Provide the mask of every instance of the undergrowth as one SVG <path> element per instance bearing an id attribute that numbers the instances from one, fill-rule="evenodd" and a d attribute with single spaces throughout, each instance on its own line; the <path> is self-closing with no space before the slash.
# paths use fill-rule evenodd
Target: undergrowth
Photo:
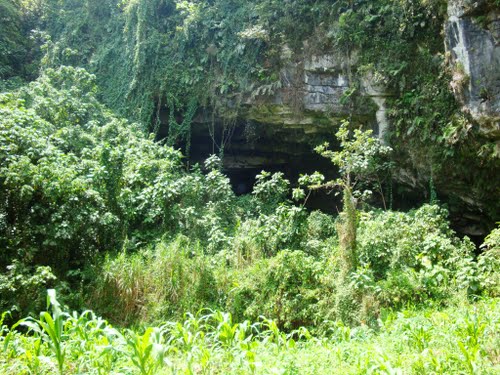
<path id="1" fill-rule="evenodd" d="M 18 322 L 15 326 L 23 327 L 26 333 L 3 326 L 0 338 L 0 368 L 3 374 L 50 374 L 58 372 L 62 374 L 117 374 L 121 373 L 140 374 L 223 374 L 228 373 L 253 374 L 331 374 L 333 369 L 340 374 L 496 374 L 500 369 L 500 305 L 498 299 L 483 300 L 472 305 L 464 304 L 443 310 L 422 310 L 404 309 L 398 312 L 385 312 L 373 329 L 365 325 L 352 329 L 338 321 L 324 321 L 326 328 L 322 335 L 313 335 L 305 327 L 286 333 L 280 330 L 274 321 L 261 317 L 255 321 L 234 322 L 231 314 L 218 311 L 202 310 L 195 315 L 187 314 L 182 320 L 133 329 L 117 329 L 88 310 L 80 314 L 63 311 L 57 301 L 53 290 L 49 290 L 49 310 L 41 313 L 39 319 L 27 318 Z"/>

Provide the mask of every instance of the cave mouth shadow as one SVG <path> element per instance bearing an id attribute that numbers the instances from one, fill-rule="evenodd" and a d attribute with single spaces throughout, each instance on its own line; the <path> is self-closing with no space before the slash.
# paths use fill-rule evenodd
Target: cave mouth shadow
<path id="1" fill-rule="evenodd" d="M 198 123 L 193 123 L 188 161 L 190 165 L 203 163 L 210 155 L 217 154 L 222 156 L 223 167 L 222 171 L 227 176 L 236 195 L 251 194 L 256 181 L 256 176 L 263 171 L 274 173 L 282 172 L 292 188 L 297 187 L 297 181 L 302 174 L 311 174 L 317 171 L 325 175 L 326 179 L 330 180 L 338 177 L 338 170 L 331 162 L 314 151 L 316 146 L 327 141 L 334 146 L 337 142 L 332 128 L 327 132 L 312 134 L 306 134 L 302 128 L 291 128 L 284 126 L 272 125 L 244 120 L 235 122 L 223 146 L 223 154 L 220 147 L 225 131 L 222 124 Z M 312 194 L 306 205 L 308 209 L 318 209 L 330 213 L 336 213 L 339 202 L 336 196 L 325 191 L 319 191 Z"/>
<path id="2" fill-rule="evenodd" d="M 290 182 L 291 189 L 297 187 L 297 182 L 302 174 L 311 174 L 317 171 L 323 174 L 328 182 L 339 177 L 338 169 L 331 162 L 314 151 L 315 147 L 328 141 L 332 149 L 338 149 L 339 145 L 332 128 L 309 134 L 302 128 L 256 122 L 243 119 L 234 121 L 229 131 L 223 121 L 208 122 L 199 120 L 192 123 L 188 151 L 186 139 L 173 145 L 187 154 L 186 167 L 197 164 L 203 165 L 206 159 L 215 154 L 221 156 L 223 164 L 222 171 L 229 179 L 234 193 L 238 196 L 251 194 L 256 181 L 256 176 L 265 170 L 272 173 L 281 172 Z M 305 207 L 309 210 L 317 210 L 337 216 L 342 207 L 341 196 L 336 190 L 319 190 L 311 193 Z M 394 189 L 393 209 L 407 211 L 426 202 L 423 195 L 403 189 Z M 163 121 L 157 134 L 157 140 L 164 139 L 168 133 L 168 121 Z M 375 194 L 368 204 L 376 208 L 383 208 L 382 199 Z M 223 142 L 223 152 L 220 151 Z"/>

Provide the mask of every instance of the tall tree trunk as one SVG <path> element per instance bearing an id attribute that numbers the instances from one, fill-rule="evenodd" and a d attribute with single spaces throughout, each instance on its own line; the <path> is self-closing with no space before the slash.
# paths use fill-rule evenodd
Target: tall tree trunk
<path id="1" fill-rule="evenodd" d="M 357 268 L 358 264 L 356 244 L 357 218 L 356 203 L 352 194 L 351 187 L 345 186 L 343 190 L 343 211 L 340 215 L 340 221 L 337 227 L 339 238 L 339 242 L 341 262 L 341 269 L 342 277 L 346 277 L 351 272 Z"/>

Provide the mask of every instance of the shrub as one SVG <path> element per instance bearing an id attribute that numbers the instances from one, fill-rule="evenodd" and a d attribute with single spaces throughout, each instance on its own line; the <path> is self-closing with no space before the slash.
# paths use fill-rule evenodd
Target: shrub
<path id="1" fill-rule="evenodd" d="M 387 211 L 376 213 L 372 212 L 363 214 L 360 222 L 359 233 L 359 253 L 361 262 L 373 272 L 373 280 L 376 285 L 376 295 L 385 306 L 402 306 L 408 303 L 418 304 L 423 303 L 444 302 L 453 295 L 462 291 L 471 291 L 475 282 L 475 264 L 472 258 L 474 246 L 468 238 L 460 240 L 450 228 L 446 219 L 447 211 L 437 206 L 425 205 L 418 209 L 405 213 Z"/>
<path id="2" fill-rule="evenodd" d="M 236 318 L 256 319 L 261 315 L 275 319 L 278 325 L 289 330 L 305 325 L 311 325 L 316 321 L 318 312 L 317 304 L 320 297 L 319 276 L 321 269 L 321 263 L 301 251 L 282 250 L 274 258 L 257 262 L 254 266 L 232 274 L 236 287 L 229 292 L 227 306 Z"/>
<path id="3" fill-rule="evenodd" d="M 312 211 L 307 217 L 303 234 L 301 247 L 307 254 L 316 257 L 320 257 L 324 256 L 327 257 L 331 256 L 333 248 L 338 245 L 335 226 L 335 221 L 333 217 L 320 211 Z"/>
<path id="4" fill-rule="evenodd" d="M 263 171 L 256 176 L 256 182 L 254 186 L 252 194 L 256 197 L 256 201 L 260 206 L 260 211 L 266 213 L 273 212 L 278 205 L 285 201 L 289 193 L 290 182 L 284 178 L 284 174 L 280 172 L 272 174 L 269 172 Z"/>
<path id="5" fill-rule="evenodd" d="M 486 237 L 483 245 L 481 246 L 485 251 L 479 256 L 477 264 L 477 271 L 480 285 L 485 294 L 495 297 L 500 297 L 500 226 L 499 228 L 493 229 L 491 233 Z"/>
<path id="6" fill-rule="evenodd" d="M 55 283 L 56 278 L 51 271 L 50 267 L 44 266 L 29 266 L 17 261 L 7 267 L 7 272 L 0 274 L 0 294 L 2 297 L 0 300 L 0 311 L 10 310 L 13 318 L 19 318 L 19 314 L 35 313 L 41 310 L 45 304 L 44 294 L 46 289 Z"/>
<path id="7" fill-rule="evenodd" d="M 448 212 L 437 206 L 425 205 L 420 208 L 406 213 L 387 211 L 377 213 L 373 212 L 363 214 L 359 226 L 359 254 L 361 263 L 370 265 L 377 279 L 383 278 L 385 274 L 394 269 L 402 269 L 409 267 L 419 270 L 426 267 L 426 263 L 435 264 L 442 264 L 457 255 L 463 256 L 470 255 L 473 249 L 470 241 L 460 241 L 449 227 L 446 217 Z"/>
<path id="8" fill-rule="evenodd" d="M 17 262 L 29 265 L 50 266 L 54 274 L 61 280 L 99 259 L 102 252 L 119 250 L 127 239 L 127 248 L 138 249 L 166 234 L 186 233 L 195 241 L 199 240 L 209 252 L 216 253 L 228 245 L 235 222 L 234 197 L 229 181 L 220 171 L 207 165 L 208 172 L 204 173 L 197 167 L 189 174 L 183 167 L 180 152 L 157 143 L 145 136 L 138 126 L 112 115 L 96 98 L 95 77 L 82 69 L 62 66 L 58 69 L 47 69 L 39 79 L 16 92 L 0 95 L 0 233 L 0 246 L 5 250 L 0 255 L 0 267 L 4 268 Z"/>

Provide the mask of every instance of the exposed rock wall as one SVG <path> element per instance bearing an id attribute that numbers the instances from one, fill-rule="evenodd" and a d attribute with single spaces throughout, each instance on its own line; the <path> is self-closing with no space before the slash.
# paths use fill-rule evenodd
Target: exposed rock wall
<path id="1" fill-rule="evenodd" d="M 445 45 L 449 64 L 453 73 L 451 87 L 456 98 L 462 106 L 462 112 L 468 114 L 476 123 L 480 132 L 496 146 L 496 156 L 500 155 L 500 10 L 493 0 L 448 0 L 448 19 L 445 26 Z M 453 186 L 450 195 L 459 197 L 462 202 L 460 215 L 456 216 L 462 220 L 462 232 L 471 235 L 483 235 L 488 232 L 484 227 L 473 223 L 480 223 L 483 219 L 482 214 L 486 209 L 483 202 L 493 202 L 500 197 L 489 196 L 473 191 L 465 186 L 460 190 L 460 183 L 457 188 Z M 493 170 L 491 183 L 494 184 L 498 177 Z M 489 207 L 491 213 L 495 207 Z M 496 214 L 491 214 L 495 220 Z M 468 180 L 466 175 L 463 180 Z"/>
<path id="2" fill-rule="evenodd" d="M 453 75 L 452 87 L 457 98 L 463 106 L 463 111 L 467 112 L 479 123 L 481 131 L 490 138 L 500 139 L 500 11 L 491 1 L 485 0 L 476 1 L 468 0 L 449 0 L 445 42 L 454 74 Z"/>
<path id="3" fill-rule="evenodd" d="M 372 127 L 377 128 L 377 103 L 372 98 L 378 95 L 360 90 L 351 96 L 355 87 L 360 87 L 359 77 L 353 77 L 351 71 L 358 60 L 355 54 L 349 56 L 339 53 L 326 53 L 321 55 L 311 54 L 292 62 L 288 54 L 284 52 L 284 58 L 289 59 L 281 73 L 281 87 L 274 91 L 272 95 L 252 97 L 246 103 L 249 110 L 246 117 L 259 122 L 303 129 L 307 133 L 334 133 L 333 125 L 339 122 L 339 119 L 348 117 L 352 120 Z M 352 102 L 356 97 L 357 103 Z M 366 100 L 362 101 L 363 95 Z"/>
<path id="4" fill-rule="evenodd" d="M 242 191 L 248 191 L 253 175 L 262 169 L 285 171 L 293 181 L 296 172 L 310 172 L 314 169 L 325 171 L 332 169 L 330 164 L 321 165 L 321 158 L 314 156 L 313 147 L 325 140 L 334 140 L 335 126 L 343 118 L 349 118 L 351 122 L 373 128 L 383 141 L 391 129 L 388 113 L 391 93 L 377 74 L 358 70 L 358 57 L 356 53 L 349 55 L 335 51 L 311 52 L 303 51 L 302 56 L 295 56 L 285 47 L 282 54 L 282 67 L 280 85 L 258 88 L 245 101 L 236 123 L 230 143 L 226 145 L 224 161 L 226 169 L 238 174 L 238 179 L 248 178 Z M 500 10 L 492 7 L 490 1 L 450 0 L 444 38 L 449 64 L 453 72 L 452 89 L 464 112 L 469 114 L 485 137 L 499 144 L 500 135 Z M 495 219 L 488 204 L 495 199 L 471 188 L 471 176 L 450 174 L 434 176 L 439 197 L 448 203 L 457 227 L 465 234 L 482 236 L 488 232 L 488 225 Z M 403 194 L 414 194 L 414 201 L 428 198 L 430 171 L 425 149 L 419 150 L 420 154 L 412 156 L 410 150 L 398 149 L 399 167 L 393 177 Z M 199 161 L 208 154 L 206 134 L 209 120 L 199 118 L 194 130 L 193 149 L 200 150 Z"/>

